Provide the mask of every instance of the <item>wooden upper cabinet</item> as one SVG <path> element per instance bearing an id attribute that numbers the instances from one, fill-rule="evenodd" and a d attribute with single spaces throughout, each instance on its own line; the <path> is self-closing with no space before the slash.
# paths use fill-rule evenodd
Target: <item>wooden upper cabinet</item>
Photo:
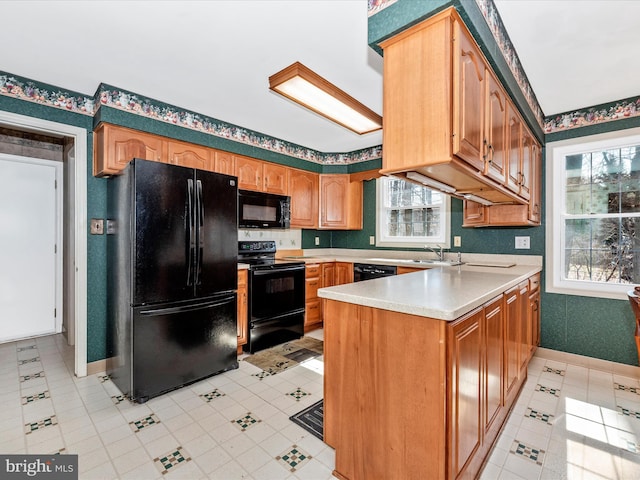
<path id="1" fill-rule="evenodd" d="M 362 215 L 363 191 L 362 182 L 358 181 L 351 182 L 349 175 L 339 174 L 329 174 L 325 175 L 320 175 L 320 229 L 341 229 L 345 230 L 354 229 L 362 229 Z"/>
<path id="2" fill-rule="evenodd" d="M 531 168 L 531 186 L 528 212 L 530 223 L 539 225 L 541 222 L 541 203 L 542 169 L 542 150 L 539 144 L 534 139 L 531 149 L 531 159 L 532 163 Z"/>
<path id="3" fill-rule="evenodd" d="M 533 137 L 529 132 L 527 128 L 523 126 L 522 131 L 522 150 L 520 166 L 521 171 L 520 194 L 523 198 L 530 199 L 534 169 L 533 163 L 535 154 L 534 149 L 535 141 Z"/>
<path id="4" fill-rule="evenodd" d="M 487 70 L 486 79 L 487 90 L 486 95 L 485 137 L 483 148 L 483 156 L 485 159 L 485 171 L 486 175 L 503 185 L 506 181 L 507 169 L 506 143 L 507 107 L 508 100 L 506 94 L 492 73 Z"/>
<path id="5" fill-rule="evenodd" d="M 217 150 L 214 153 L 214 161 L 213 168 L 215 172 L 235 176 L 236 174 L 236 163 L 234 155 L 228 152 Z"/>
<path id="6" fill-rule="evenodd" d="M 156 161 L 163 161 L 163 151 L 166 140 L 162 137 L 126 128 L 103 123 L 98 126 L 94 133 L 94 151 L 93 174 L 98 177 L 117 174 L 134 158 L 139 158 Z"/>
<path id="7" fill-rule="evenodd" d="M 252 158 L 240 156 L 236 156 L 236 171 L 238 179 L 238 188 L 242 189 L 258 191 L 262 191 L 263 179 L 263 162 Z"/>
<path id="8" fill-rule="evenodd" d="M 461 23 L 455 20 L 453 26 L 454 59 L 453 96 L 453 118 L 454 122 L 453 141 L 453 153 L 480 171 L 484 171 L 483 147 L 484 143 L 484 115 L 485 93 L 485 65 L 480 53 L 473 40 L 461 31 Z"/>
<path id="9" fill-rule="evenodd" d="M 289 176 L 289 194 L 291 197 L 290 228 L 318 228 L 318 209 L 319 187 L 319 175 L 315 173 L 295 169 L 291 169 Z"/>
<path id="10" fill-rule="evenodd" d="M 211 171 L 213 170 L 213 162 L 211 157 L 212 151 L 210 148 L 204 147 L 189 143 L 177 141 L 168 141 L 167 146 L 167 159 L 168 163 L 182 166 L 192 168 Z"/>
<path id="11" fill-rule="evenodd" d="M 289 186 L 288 182 L 289 174 L 289 168 L 281 165 L 264 162 L 263 167 L 263 183 L 262 187 L 263 191 L 270 193 L 282 195 L 289 195 Z"/>
<path id="12" fill-rule="evenodd" d="M 476 202 L 465 200 L 463 202 L 463 227 L 472 226 L 483 226 L 487 224 L 487 208 L 484 206 Z"/>
<path id="13" fill-rule="evenodd" d="M 508 157 L 507 180 L 507 187 L 517 193 L 520 193 L 522 151 L 522 123 L 519 115 L 512 106 L 509 106 L 508 113 L 507 127 L 508 139 Z"/>

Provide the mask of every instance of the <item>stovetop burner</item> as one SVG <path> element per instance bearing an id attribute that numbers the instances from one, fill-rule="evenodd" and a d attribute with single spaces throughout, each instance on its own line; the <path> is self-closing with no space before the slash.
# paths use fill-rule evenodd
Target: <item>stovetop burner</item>
<path id="1" fill-rule="evenodd" d="M 246 263 L 250 265 L 251 269 L 268 268 L 274 268 L 284 266 L 304 265 L 303 261 L 275 259 L 276 249 L 276 242 L 269 240 L 267 241 L 238 241 L 238 261 L 242 263 Z"/>

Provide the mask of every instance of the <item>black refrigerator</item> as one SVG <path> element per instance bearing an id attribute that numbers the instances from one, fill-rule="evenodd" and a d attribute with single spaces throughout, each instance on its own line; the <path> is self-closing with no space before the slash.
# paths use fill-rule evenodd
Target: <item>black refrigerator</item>
<path id="1" fill-rule="evenodd" d="M 236 294 L 237 280 L 237 177 L 144 160 L 133 159 L 121 174 L 108 179 L 107 192 L 107 344 L 107 373 L 125 396 L 141 404 L 151 398 L 214 374 L 238 367 L 237 358 Z"/>

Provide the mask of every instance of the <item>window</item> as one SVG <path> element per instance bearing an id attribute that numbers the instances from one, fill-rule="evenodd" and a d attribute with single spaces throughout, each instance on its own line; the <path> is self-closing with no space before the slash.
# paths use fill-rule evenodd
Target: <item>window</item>
<path id="1" fill-rule="evenodd" d="M 548 188 L 547 213 L 552 225 L 547 230 L 547 285 L 550 292 L 625 299 L 633 284 L 640 283 L 640 128 L 547 144 L 547 182 Z"/>
<path id="2" fill-rule="evenodd" d="M 450 197 L 434 190 L 400 179 L 392 177 L 382 177 L 377 180 L 377 237 L 376 246 L 422 247 L 427 244 L 439 245 L 449 249 L 450 213 Z"/>

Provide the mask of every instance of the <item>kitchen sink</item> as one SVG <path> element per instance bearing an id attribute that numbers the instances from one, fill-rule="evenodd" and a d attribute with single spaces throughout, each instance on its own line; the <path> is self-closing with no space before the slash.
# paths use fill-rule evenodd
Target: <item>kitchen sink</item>
<path id="1" fill-rule="evenodd" d="M 368 261 L 382 261 L 391 263 L 404 264 L 418 264 L 422 265 L 443 266 L 456 266 L 461 265 L 464 263 L 452 260 L 423 259 L 404 259 L 382 258 L 372 258 Z"/>
<path id="2" fill-rule="evenodd" d="M 416 259 L 410 261 L 413 263 L 438 266 L 456 266 L 464 264 L 461 262 L 449 260 L 424 259 Z"/>

